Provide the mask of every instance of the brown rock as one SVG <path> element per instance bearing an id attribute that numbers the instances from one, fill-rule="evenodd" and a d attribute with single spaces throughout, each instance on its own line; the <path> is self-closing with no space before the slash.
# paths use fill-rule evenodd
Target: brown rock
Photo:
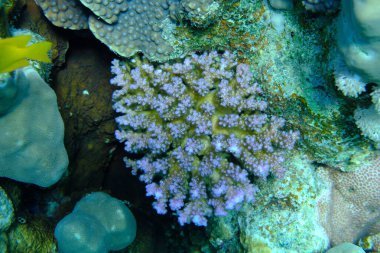
<path id="1" fill-rule="evenodd" d="M 69 154 L 69 174 L 64 188 L 72 194 L 77 193 L 80 198 L 84 193 L 93 190 L 98 190 L 102 188 L 104 178 L 111 156 L 116 144 L 113 137 L 115 129 L 114 117 L 115 117 L 111 104 L 112 88 L 109 82 L 111 75 L 109 69 L 111 58 L 110 53 L 99 48 L 88 40 L 83 40 L 83 44 L 78 41 L 72 43 L 73 47 L 71 53 L 67 59 L 67 67 L 58 72 L 54 80 L 58 101 L 65 124 L 65 144 Z"/>

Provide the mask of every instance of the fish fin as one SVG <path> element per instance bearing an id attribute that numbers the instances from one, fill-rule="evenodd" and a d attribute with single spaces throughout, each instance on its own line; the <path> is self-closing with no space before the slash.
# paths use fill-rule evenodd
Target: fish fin
<path id="1" fill-rule="evenodd" d="M 5 45 L 9 45 L 19 47 L 26 47 L 28 42 L 32 39 L 32 36 L 30 35 L 20 35 L 22 36 L 17 36 L 8 38 L 0 39 L 0 47 Z"/>
<path id="2" fill-rule="evenodd" d="M 51 60 L 48 54 L 48 51 L 51 49 L 52 43 L 47 41 L 42 41 L 44 42 L 39 42 L 35 44 L 31 45 L 27 47 L 27 51 L 25 54 L 25 58 L 32 60 L 42 61 L 43 62 L 47 63 L 51 63 Z"/>
<path id="3" fill-rule="evenodd" d="M 0 73 L 5 73 L 13 71 L 19 68 L 21 68 L 29 65 L 29 61 L 25 60 L 27 59 L 23 59 L 18 61 L 12 63 L 12 64 L 7 66 L 6 68 L 2 69 L 0 69 Z"/>

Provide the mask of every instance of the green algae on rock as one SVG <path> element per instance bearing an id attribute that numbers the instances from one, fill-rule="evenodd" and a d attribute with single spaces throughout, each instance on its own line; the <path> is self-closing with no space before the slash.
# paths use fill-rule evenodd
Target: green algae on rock
<path id="1" fill-rule="evenodd" d="M 53 234 L 53 228 L 52 224 L 48 221 L 42 218 L 30 218 L 32 219 L 27 219 L 25 223 L 21 223 L 17 222 L 8 232 L 8 246 L 9 252 L 16 253 L 22 253 L 29 252 L 38 253 L 42 252 L 47 253 L 54 253 L 58 252 L 57 249 Z"/>

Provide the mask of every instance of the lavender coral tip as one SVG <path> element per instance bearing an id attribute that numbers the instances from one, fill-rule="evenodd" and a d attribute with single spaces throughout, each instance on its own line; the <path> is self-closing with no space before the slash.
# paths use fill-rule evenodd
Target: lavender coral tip
<path id="1" fill-rule="evenodd" d="M 251 182 L 254 177 L 265 179 L 271 174 L 280 178 L 285 170 L 282 164 L 285 150 L 292 150 L 300 132 L 283 130 L 285 123 L 284 119 L 266 113 L 268 105 L 258 84 L 253 81 L 253 76 L 247 64 L 238 64 L 234 55 L 227 51 L 222 55 L 213 51 L 202 55 L 194 54 L 177 63 L 169 64 L 153 65 L 142 63 L 130 70 L 127 65 L 116 60 L 112 62 L 112 72 L 115 76 L 110 83 L 121 87 L 113 93 L 114 110 L 122 115 L 116 118 L 119 128 L 115 134 L 117 139 L 125 144 L 125 150 L 131 154 L 139 154 L 141 158 L 125 158 L 126 165 L 132 168 L 132 173 L 138 176 L 146 185 L 147 196 L 152 196 L 155 200 L 153 206 L 159 214 L 165 214 L 169 209 L 178 215 L 178 220 L 181 225 L 191 223 L 200 226 L 206 226 L 208 216 L 225 216 L 229 210 L 238 210 L 244 203 L 253 202 L 255 193 L 259 189 Z"/>

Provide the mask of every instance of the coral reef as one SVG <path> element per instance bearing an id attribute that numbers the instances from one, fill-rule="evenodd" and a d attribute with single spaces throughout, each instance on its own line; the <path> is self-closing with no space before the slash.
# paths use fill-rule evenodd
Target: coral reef
<path id="1" fill-rule="evenodd" d="M 252 75 L 248 65 L 237 63 L 235 57 L 227 51 L 222 56 L 215 51 L 200 55 L 194 54 L 184 59 L 182 63 L 166 64 L 155 67 L 144 63 L 130 70 L 115 60 L 111 71 L 116 75 L 110 82 L 120 87 L 113 95 L 115 111 L 124 114 L 116 119 L 120 129 L 116 132 L 116 138 L 125 144 L 125 151 L 134 154 L 146 154 L 140 159 L 125 159 L 127 166 L 131 166 L 134 174 L 141 174 L 139 179 L 146 183 L 147 195 L 155 198 L 154 206 L 158 213 L 166 214 L 168 205 L 172 211 L 177 213 L 180 224 L 190 223 L 205 226 L 207 222 L 207 217 L 213 215 L 226 215 L 228 210 L 238 209 L 245 202 L 253 202 L 256 188 L 249 179 L 248 175 L 254 175 L 264 180 L 271 174 L 281 178 L 286 168 L 281 164 L 284 160 L 284 151 L 291 150 L 299 135 L 297 131 L 284 131 L 285 120 L 277 116 L 265 114 L 267 103 L 258 84 L 253 82 Z"/>
<path id="2" fill-rule="evenodd" d="M 13 223 L 11 231 L 21 231 L 17 236 L 7 237 L 9 229 L 0 235 L 0 251 L 11 245 L 11 252 L 56 252 L 51 224 L 38 219 L 38 215 L 58 220 L 81 195 L 93 190 L 104 190 L 124 201 L 135 212 L 140 233 L 139 240 L 124 251 L 165 252 L 325 252 L 330 244 L 345 240 L 352 241 L 362 238 L 367 250 L 378 250 L 379 217 L 378 194 L 378 154 L 374 152 L 372 141 L 360 137 L 360 131 L 370 139 L 380 142 L 377 113 L 380 109 L 380 89 L 356 69 L 347 64 L 347 55 L 334 56 L 334 15 L 324 15 L 336 12 L 339 0 L 171 0 L 36 0 L 45 14 L 55 25 L 70 29 L 91 29 L 84 32 L 69 32 L 57 29 L 41 17 L 42 13 L 32 0 L 17 1 L 25 6 L 14 24 L 35 31 L 56 42 L 53 52 L 54 64 L 63 68 L 43 77 L 56 91 L 66 127 L 65 145 L 69 151 L 70 167 L 66 177 L 53 189 L 44 189 L 28 184 L 20 184 L 25 196 L 21 209 L 15 208 L 17 217 L 26 217 L 26 224 Z M 343 51 L 370 44 L 361 30 L 369 31 L 371 26 L 357 26 L 354 20 L 344 20 L 358 1 L 343 1 L 343 9 L 338 23 L 356 27 L 341 32 L 360 44 L 340 43 L 347 46 Z M 6 83 L 6 92 L 0 93 L 0 113 L 6 114 L 17 102 L 13 100 L 16 90 Z M 113 62 L 113 87 L 109 85 L 109 63 L 114 55 L 94 39 L 86 36 L 93 35 L 122 57 L 132 58 Z M 323 224 L 319 224 L 317 205 L 323 192 L 326 198 L 319 202 Z M 114 135 L 116 116 L 119 127 L 116 136 L 124 144 L 118 145 Z M 126 152 L 125 162 L 138 177 L 132 177 L 122 162 Z M 206 229 L 180 225 L 188 223 L 202 226 L 209 225 Z M 116 113 L 112 111 L 111 92 L 116 89 L 113 96 Z M 38 126 L 36 121 L 28 121 L 30 130 Z M 104 239 L 101 235 L 95 244 L 101 247 Z M 144 198 L 145 193 L 155 200 L 152 210 L 150 198 Z M 298 136 L 297 151 L 291 150 Z M 12 82 L 13 73 L 3 77 Z M 70 52 L 64 65 L 69 40 Z M 174 213 L 176 217 L 155 214 Z M 17 212 L 32 213 L 30 218 Z M 188 57 L 184 52 L 197 52 Z M 90 231 L 89 236 L 97 236 Z"/>

